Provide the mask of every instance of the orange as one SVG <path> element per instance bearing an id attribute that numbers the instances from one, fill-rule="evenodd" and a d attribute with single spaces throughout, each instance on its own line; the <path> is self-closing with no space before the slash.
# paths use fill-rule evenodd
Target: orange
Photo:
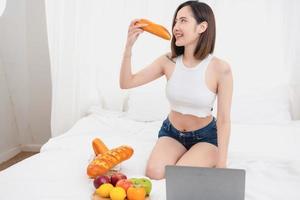
<path id="1" fill-rule="evenodd" d="M 130 200 L 145 200 L 146 196 L 146 191 L 144 187 L 136 187 L 132 186 L 128 188 L 127 193 L 127 199 Z"/>

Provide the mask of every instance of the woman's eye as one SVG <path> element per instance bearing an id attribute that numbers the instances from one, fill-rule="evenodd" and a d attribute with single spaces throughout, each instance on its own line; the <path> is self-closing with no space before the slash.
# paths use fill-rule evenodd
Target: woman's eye
<path id="1" fill-rule="evenodd" d="M 177 20 L 176 19 L 175 24 L 179 22 L 182 23 L 188 22 L 184 19 L 179 19 L 181 20 Z"/>

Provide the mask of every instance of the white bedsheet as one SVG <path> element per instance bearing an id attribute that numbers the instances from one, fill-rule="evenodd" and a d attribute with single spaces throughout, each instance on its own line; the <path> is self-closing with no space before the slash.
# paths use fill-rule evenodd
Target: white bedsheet
<path id="1" fill-rule="evenodd" d="M 51 139 L 43 146 L 40 153 L 25 160 L 5 170 L 0 172 L 0 198 L 6 200 L 18 199 L 89 199 L 94 190 L 92 182 L 86 175 L 86 168 L 93 156 L 91 142 L 94 137 L 99 137 L 111 148 L 124 144 L 132 146 L 135 151 L 131 159 L 121 164 L 121 170 L 129 177 L 143 176 L 148 156 L 157 138 L 157 134 L 162 122 L 137 122 L 124 118 L 121 113 L 95 112 L 77 122 L 69 131 L 62 135 Z M 300 193 L 298 189 L 300 185 L 300 121 L 287 124 L 275 125 L 267 125 L 233 124 L 232 129 L 228 162 L 228 167 L 246 169 L 246 200 L 279 200 L 284 199 L 295 200 L 300 199 Z M 153 181 L 153 191 L 151 195 L 151 200 L 165 200 L 165 180 Z"/>

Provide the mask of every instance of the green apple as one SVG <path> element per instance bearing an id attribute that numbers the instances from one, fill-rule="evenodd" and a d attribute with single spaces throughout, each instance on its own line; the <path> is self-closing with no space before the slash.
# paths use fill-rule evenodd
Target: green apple
<path id="1" fill-rule="evenodd" d="M 129 179 L 134 185 L 138 185 L 139 183 L 139 178 L 131 178 Z"/>
<path id="2" fill-rule="evenodd" d="M 145 188 L 146 192 L 147 197 L 150 193 L 152 189 L 152 182 L 147 178 L 130 178 L 130 180 L 133 184 L 133 185 L 137 186 L 141 186 Z"/>
<path id="3" fill-rule="evenodd" d="M 147 196 L 149 195 L 152 189 L 152 181 L 151 183 L 150 179 L 146 178 L 140 178 L 140 182 L 143 187 L 145 188 Z"/>

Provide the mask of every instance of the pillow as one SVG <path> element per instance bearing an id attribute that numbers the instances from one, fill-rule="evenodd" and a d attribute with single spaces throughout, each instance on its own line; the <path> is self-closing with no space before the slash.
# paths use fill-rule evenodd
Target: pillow
<path id="1" fill-rule="evenodd" d="M 129 90 L 128 97 L 125 101 L 124 108 L 126 113 L 125 116 L 133 120 L 138 121 L 157 121 L 164 120 L 167 116 L 170 111 L 169 104 L 165 95 L 165 80 L 161 78 L 161 79 L 155 81 L 145 85 L 135 88 Z"/>
<path id="2" fill-rule="evenodd" d="M 288 87 L 283 85 L 284 86 L 277 86 L 272 88 L 266 89 L 255 88 L 239 94 L 234 94 L 233 96 L 231 114 L 231 121 L 238 123 L 285 123 L 291 121 L 290 107 L 289 100 L 289 92 Z"/>
<path id="3" fill-rule="evenodd" d="M 108 110 L 120 112 L 123 112 L 124 100 L 125 100 L 128 93 L 126 90 L 121 90 L 116 84 L 114 85 L 110 83 L 109 86 L 111 87 L 107 87 L 103 86 L 104 87 L 98 87 L 98 95 L 100 98 L 100 103 L 103 109 Z"/>

